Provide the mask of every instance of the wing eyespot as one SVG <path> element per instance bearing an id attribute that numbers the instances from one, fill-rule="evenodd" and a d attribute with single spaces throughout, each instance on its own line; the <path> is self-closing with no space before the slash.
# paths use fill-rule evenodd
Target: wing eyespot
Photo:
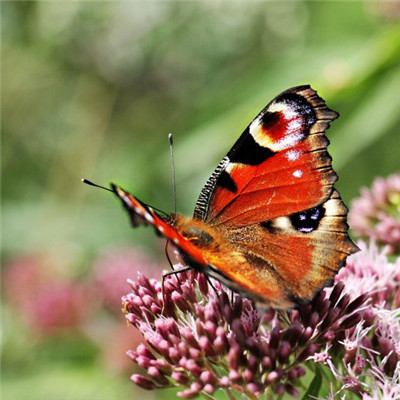
<path id="1" fill-rule="evenodd" d="M 319 206 L 303 211 L 290 215 L 289 218 L 292 225 L 297 231 L 304 233 L 310 233 L 316 230 L 325 214 L 326 211 L 323 205 L 319 205 Z"/>

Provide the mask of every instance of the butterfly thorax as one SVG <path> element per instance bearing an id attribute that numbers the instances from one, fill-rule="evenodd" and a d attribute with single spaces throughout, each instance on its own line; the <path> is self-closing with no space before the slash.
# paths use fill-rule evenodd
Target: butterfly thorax
<path id="1" fill-rule="evenodd" d="M 208 226 L 200 221 L 185 217 L 177 215 L 176 214 L 175 219 L 174 227 L 182 236 L 186 238 L 196 246 L 203 249 L 208 248 L 214 248 L 219 246 L 220 239 L 218 233 Z"/>
<path id="2" fill-rule="evenodd" d="M 229 277 L 221 271 L 215 270 L 214 266 L 223 264 L 228 266 L 234 266 L 235 270 L 242 271 L 242 267 L 247 264 L 243 255 L 236 251 L 228 241 L 217 230 L 205 223 L 196 219 L 178 216 L 174 227 L 178 233 L 190 242 L 201 254 L 203 262 L 198 262 L 199 260 L 189 254 L 182 254 L 190 266 L 225 283 L 227 286 L 232 287 L 233 283 Z"/>

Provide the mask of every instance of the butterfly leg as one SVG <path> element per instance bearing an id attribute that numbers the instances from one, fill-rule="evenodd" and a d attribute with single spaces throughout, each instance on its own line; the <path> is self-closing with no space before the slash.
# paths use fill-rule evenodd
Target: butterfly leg
<path id="1" fill-rule="evenodd" d="M 175 270 L 169 254 L 168 251 L 168 247 L 171 242 L 169 241 L 171 240 L 167 240 L 165 246 L 165 255 L 171 268 L 173 271 Z M 179 283 L 181 283 L 178 276 L 177 275 L 177 279 Z"/>
<path id="2" fill-rule="evenodd" d="M 218 293 L 210 278 L 207 274 L 204 274 L 206 278 L 209 285 L 211 286 L 215 293 L 217 297 L 218 295 Z"/>
<path id="3" fill-rule="evenodd" d="M 288 316 L 287 312 L 283 310 L 277 309 L 278 310 L 274 310 L 279 314 L 283 321 L 285 321 L 288 325 L 288 327 L 291 323 Z"/>
<path id="4" fill-rule="evenodd" d="M 185 267 L 183 268 L 174 270 L 167 272 L 162 275 L 161 287 L 161 291 L 163 303 L 161 314 L 162 316 L 164 313 L 165 307 L 164 286 L 165 278 L 168 276 L 174 275 L 192 270 L 192 268 L 190 267 Z"/>

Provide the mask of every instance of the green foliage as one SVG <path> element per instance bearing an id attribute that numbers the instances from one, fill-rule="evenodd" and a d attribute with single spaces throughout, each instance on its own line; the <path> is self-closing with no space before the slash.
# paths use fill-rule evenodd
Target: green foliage
<path id="1" fill-rule="evenodd" d="M 318 366 L 316 366 L 315 371 L 314 377 L 309 386 L 302 398 L 302 400 L 308 400 L 312 398 L 317 398 L 319 394 L 321 388 L 322 382 L 322 375 Z"/>
<path id="2" fill-rule="evenodd" d="M 290 86 L 310 83 L 342 117 L 328 131 L 335 167 L 341 176 L 338 185 L 346 202 L 377 175 L 386 175 L 399 169 L 398 150 L 400 143 L 400 42 L 400 25 L 385 8 L 383 1 L 337 2 L 56 2 L 24 1 L 2 3 L 2 182 L 3 260 L 35 252 L 65 252 L 80 260 L 76 265 L 84 270 L 88 260 L 101 249 L 118 245 L 140 243 L 155 248 L 151 230 L 132 231 L 116 200 L 107 194 L 82 185 L 79 178 L 86 177 L 102 184 L 114 181 L 131 190 L 145 201 L 169 212 L 173 207 L 167 134 L 174 133 L 179 211 L 190 215 L 198 193 L 210 173 L 252 118 L 272 97 Z M 21 360 L 6 362 L 4 398 L 18 399 L 29 393 L 31 399 L 98 399 L 129 398 L 134 390 L 127 379 L 108 375 L 94 355 L 94 350 L 81 338 L 92 365 L 84 365 L 79 357 L 64 364 L 46 356 L 39 371 L 31 360 L 20 376 Z M 4 357 L 18 352 L 19 341 L 10 340 L 19 324 L 11 323 L 5 342 Z M 76 350 L 76 343 L 59 339 L 60 357 Z M 317 372 L 307 393 L 317 396 L 321 378 Z M 29 351 L 33 359 L 44 350 L 31 346 Z"/>

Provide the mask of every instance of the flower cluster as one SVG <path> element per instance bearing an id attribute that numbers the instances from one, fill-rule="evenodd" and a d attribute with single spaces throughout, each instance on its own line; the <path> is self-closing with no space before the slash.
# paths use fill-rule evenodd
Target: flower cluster
<path id="1" fill-rule="evenodd" d="M 361 251 L 348 258 L 346 267 L 339 271 L 334 282 L 344 282 L 345 290 L 352 298 L 356 298 L 362 293 L 369 293 L 369 301 L 364 309 L 363 318 L 355 329 L 344 331 L 345 339 L 339 342 L 344 350 L 344 356 L 342 360 L 337 359 L 328 365 L 337 382 L 341 383 L 339 393 L 341 399 L 346 398 L 342 390 L 358 391 L 365 400 L 377 399 L 394 400 L 400 398 L 400 323 L 399 319 L 400 313 L 399 305 L 400 295 L 400 257 L 390 263 L 388 256 L 388 248 L 379 249 L 373 241 L 369 245 L 359 240 L 358 245 Z"/>
<path id="2" fill-rule="evenodd" d="M 371 189 L 363 188 L 361 192 L 361 197 L 353 200 L 349 214 L 349 220 L 350 226 L 358 236 L 370 238 L 375 240 L 380 243 L 389 245 L 392 252 L 400 251 L 400 174 L 394 174 L 386 178 L 377 177 L 374 181 Z"/>
<path id="3" fill-rule="evenodd" d="M 362 398 L 366 400 L 397 397 L 384 397 L 384 393 L 400 393 L 400 312 L 398 308 L 400 297 L 400 259 L 389 261 L 387 248 L 380 250 L 375 243 L 367 244 L 359 240 L 360 252 L 349 257 L 346 265 L 336 277 L 333 288 L 324 288 L 311 303 L 289 311 L 259 310 L 252 301 L 231 292 L 215 281 L 211 287 L 204 275 L 192 272 L 166 277 L 163 296 L 161 283 L 140 273 L 136 281 L 129 281 L 133 291 L 123 298 L 123 308 L 128 322 L 142 332 L 145 343 L 128 352 L 129 357 L 147 373 L 132 375 L 132 381 L 141 387 L 149 390 L 158 388 L 181 387 L 180 398 L 192 398 L 202 395 L 212 399 L 215 391 L 222 390 L 231 399 L 239 395 L 249 398 L 256 398 L 265 393 L 278 396 L 286 393 L 296 397 L 304 392 L 304 382 L 310 381 L 310 375 L 326 377 L 329 370 L 332 378 L 325 380 L 325 391 L 331 386 L 331 398 Z M 313 385 L 313 392 L 307 393 L 317 398 L 322 385 Z"/>
<path id="4" fill-rule="evenodd" d="M 376 305 L 380 306 L 386 304 L 387 307 L 396 308 L 400 306 L 400 258 L 396 259 L 391 263 L 388 258 L 389 249 L 385 246 L 381 251 L 374 241 L 368 244 L 360 240 L 357 244 L 360 249 L 360 251 L 348 257 L 345 268 L 342 268 L 335 277 L 335 282 L 343 281 L 345 284 L 345 291 L 350 294 L 353 299 L 363 293 L 368 293 L 371 300 L 371 306 Z"/>
<path id="5" fill-rule="evenodd" d="M 161 271 L 158 265 L 142 250 L 137 248 L 129 249 L 122 247 L 107 250 L 102 252 L 95 261 L 92 268 L 93 272 L 93 283 L 96 293 L 103 306 L 120 317 L 120 302 L 121 296 L 125 293 L 127 288 L 126 277 L 140 270 L 145 271 L 149 277 L 160 276 Z"/>
<path id="6" fill-rule="evenodd" d="M 279 394 L 288 393 L 297 397 L 300 378 L 306 374 L 305 361 L 312 358 L 327 363 L 329 356 L 325 358 L 325 349 L 342 339 L 344 334 L 357 326 L 363 318 L 362 307 L 367 299 L 367 295 L 362 295 L 351 301 L 349 294 L 343 293 L 344 285 L 338 282 L 329 295 L 323 289 L 312 303 L 287 312 L 278 312 L 268 309 L 261 314 L 252 302 L 228 291 L 216 281 L 214 290 L 210 288 L 204 275 L 191 272 L 165 278 L 164 305 L 160 281 L 148 279 L 140 273 L 136 282 L 131 282 L 132 292 L 122 298 L 127 321 L 142 332 L 147 345 L 142 344 L 136 350 L 128 352 L 129 357 L 147 371 L 147 375 L 133 374 L 132 379 L 138 386 L 148 389 L 182 386 L 186 388 L 178 394 L 181 398 L 192 398 L 202 394 L 211 395 L 218 389 L 224 390 L 230 397 L 234 391 L 244 394 L 249 398 L 255 398 L 267 391 Z"/>

